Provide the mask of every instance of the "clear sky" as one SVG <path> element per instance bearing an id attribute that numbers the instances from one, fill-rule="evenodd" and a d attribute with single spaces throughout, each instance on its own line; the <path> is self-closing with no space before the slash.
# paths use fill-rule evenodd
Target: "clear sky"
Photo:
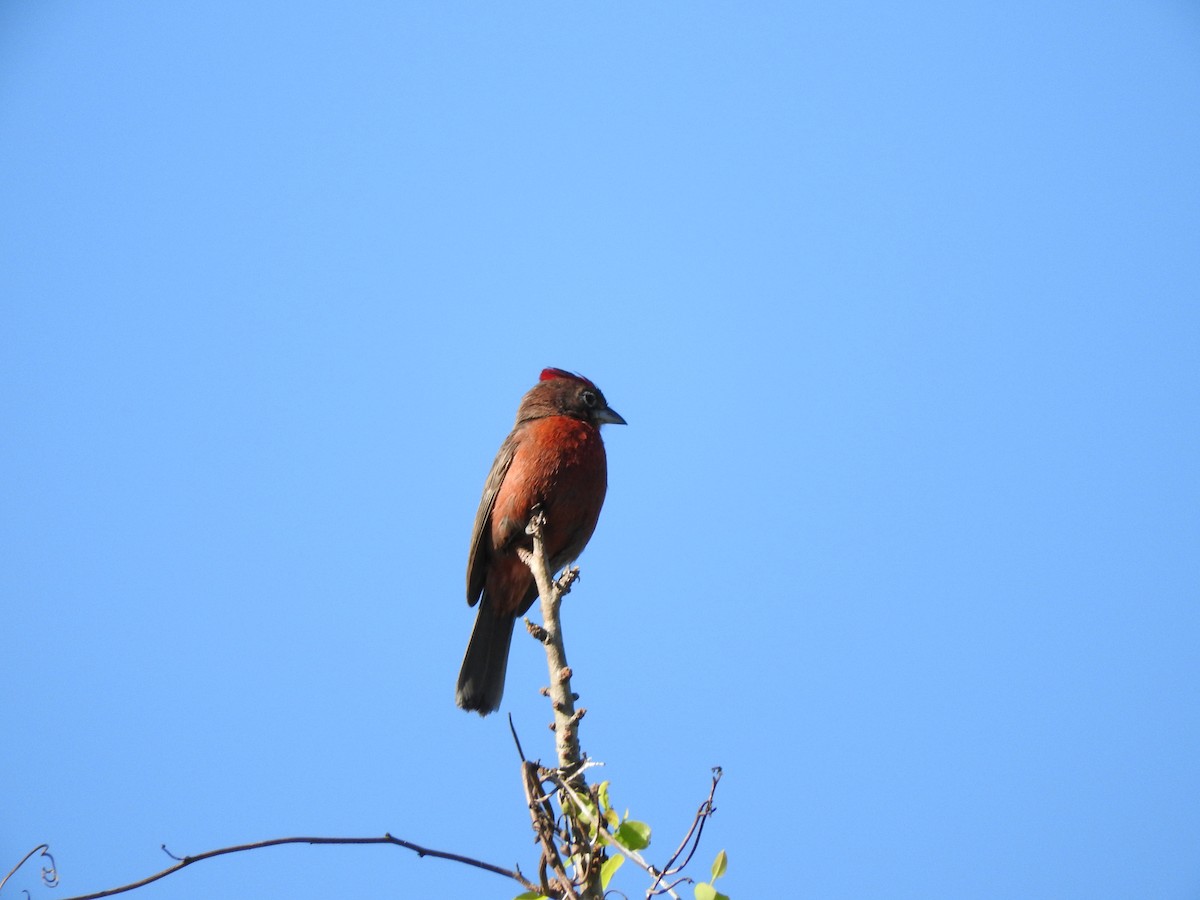
<path id="1" fill-rule="evenodd" d="M 662 861 L 707 792 L 710 766 L 726 769 L 697 874 L 722 846 L 731 855 L 725 890 L 737 898 L 1197 898 L 1200 878 L 1200 6 L 1186 2 L 1012 3 L 56 3 L 9 0 L 0 5 L 0 779 L 0 871 L 41 840 L 52 844 L 63 885 L 52 894 L 24 870 L 4 895 L 64 896 L 135 880 L 185 853 L 291 834 L 394 835 L 533 872 L 536 862 L 506 720 L 457 711 L 453 683 L 474 615 L 463 598 L 467 545 L 481 485 L 523 393 L 548 364 L 586 373 L 631 424 L 608 430 L 609 498 L 564 615 L 589 754 L 606 763 L 616 804 L 655 826 L 651 855 Z M 280 849 L 204 863 L 134 895 L 151 898 L 512 897 L 518 889 L 492 875 L 377 847 Z M 552 757 L 540 650 L 517 638 L 505 698 L 530 756 Z"/>

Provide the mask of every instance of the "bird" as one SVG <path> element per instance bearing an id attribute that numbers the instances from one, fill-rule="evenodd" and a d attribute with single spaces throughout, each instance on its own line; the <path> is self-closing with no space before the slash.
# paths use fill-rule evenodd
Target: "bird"
<path id="1" fill-rule="evenodd" d="M 545 368 L 536 383 L 521 399 L 513 428 L 500 447 L 485 483 L 473 528 L 466 574 L 467 605 L 479 607 L 457 682 L 456 703 L 461 709 L 485 715 L 500 708 L 514 622 L 529 609 L 539 593 L 532 573 L 517 551 L 532 549 L 532 539 L 525 530 L 533 514 L 540 509 L 545 518 L 541 536 L 552 575 L 578 557 L 594 533 L 607 489 L 607 462 L 599 427 L 605 424 L 626 425 L 626 420 L 609 406 L 601 390 L 588 378 L 557 368 Z"/>

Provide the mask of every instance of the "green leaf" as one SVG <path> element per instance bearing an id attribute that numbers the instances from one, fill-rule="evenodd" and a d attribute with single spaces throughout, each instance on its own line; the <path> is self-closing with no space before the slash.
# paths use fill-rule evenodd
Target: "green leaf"
<path id="1" fill-rule="evenodd" d="M 596 821 L 597 815 L 597 811 L 595 805 L 590 798 L 583 798 L 583 803 L 577 805 L 577 815 L 584 823 L 592 823 Z"/>
<path id="2" fill-rule="evenodd" d="M 520 894 L 515 897 L 514 900 L 548 900 L 545 896 L 539 893 L 528 891 Z"/>
<path id="3" fill-rule="evenodd" d="M 727 867 L 727 853 L 722 849 L 717 855 L 712 865 L 711 874 L 712 872 L 712 881 L 714 882 L 725 874 Z"/>
<path id="4" fill-rule="evenodd" d="M 651 830 L 650 826 L 643 822 L 628 820 L 619 826 L 614 836 L 625 848 L 632 850 L 641 850 L 650 845 Z"/>
<path id="5" fill-rule="evenodd" d="M 695 900 L 717 900 L 717 893 L 711 884 L 704 883 L 700 883 L 695 885 L 694 891 L 695 895 Z"/>
<path id="6" fill-rule="evenodd" d="M 612 877 L 625 861 L 625 857 L 620 855 L 616 855 L 606 859 L 602 866 L 600 876 L 602 889 L 606 890 Z"/>
<path id="7" fill-rule="evenodd" d="M 600 783 L 597 787 L 597 795 L 600 803 L 601 809 L 607 812 L 612 810 L 612 806 L 609 794 L 609 788 L 610 782 L 606 780 Z"/>

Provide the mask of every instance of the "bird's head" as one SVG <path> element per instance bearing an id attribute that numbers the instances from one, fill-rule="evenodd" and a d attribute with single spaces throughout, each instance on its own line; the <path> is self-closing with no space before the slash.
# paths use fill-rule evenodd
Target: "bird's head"
<path id="1" fill-rule="evenodd" d="M 558 415 L 566 416 L 590 423 L 598 427 L 604 424 L 627 424 L 623 417 L 609 407 L 602 392 L 595 384 L 585 377 L 558 368 L 546 368 L 541 373 L 539 381 L 523 398 L 517 416 L 518 423 L 526 420 Z"/>

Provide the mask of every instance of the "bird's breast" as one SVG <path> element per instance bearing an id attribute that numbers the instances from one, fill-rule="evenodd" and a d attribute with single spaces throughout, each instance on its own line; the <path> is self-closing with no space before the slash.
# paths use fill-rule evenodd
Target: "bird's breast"
<path id="1" fill-rule="evenodd" d="M 491 521 L 493 547 L 503 547 L 523 538 L 523 530 L 535 506 L 540 505 L 546 516 L 545 541 L 549 557 L 554 559 L 569 551 L 580 552 L 594 530 L 606 492 L 607 480 L 605 452 L 598 428 L 587 423 L 566 417 L 554 416 L 529 421 L 522 426 L 524 430 L 496 499 Z"/>

